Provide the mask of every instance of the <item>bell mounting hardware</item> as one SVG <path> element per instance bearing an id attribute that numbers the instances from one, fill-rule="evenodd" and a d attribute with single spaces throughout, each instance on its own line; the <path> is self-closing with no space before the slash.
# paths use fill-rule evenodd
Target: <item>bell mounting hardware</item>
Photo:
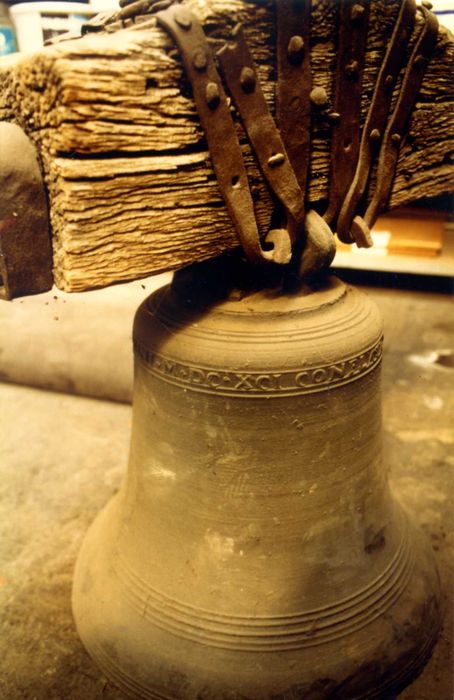
<path id="1" fill-rule="evenodd" d="M 329 265 L 335 253 L 334 231 L 343 242 L 365 247 L 372 246 L 371 229 L 379 214 L 387 208 L 400 152 L 425 71 L 437 42 L 438 22 L 427 1 L 417 6 L 415 0 L 401 0 L 397 17 L 391 32 L 367 112 L 363 114 L 363 75 L 365 71 L 371 0 L 338 0 L 337 58 L 331 100 L 324 86 L 316 84 L 311 66 L 311 24 L 316 3 L 305 0 L 276 0 L 276 116 L 274 120 L 264 96 L 254 61 L 241 26 L 236 26 L 226 44 L 214 55 L 201 23 L 185 3 L 177 0 L 120 0 L 120 10 L 108 16 L 104 13 L 85 23 L 82 33 L 114 30 L 156 16 L 158 23 L 171 35 L 179 50 L 193 93 L 201 124 L 204 130 L 219 188 L 247 259 L 256 264 L 293 262 L 302 277 Z M 233 101 L 276 206 L 270 230 L 259 230 L 242 151 L 230 105 Z M 308 184 L 311 178 L 311 139 L 314 123 L 325 119 L 330 129 L 330 170 L 328 199 L 314 208 L 308 207 Z M 52 41 L 74 38 L 69 34 Z"/>
<path id="2" fill-rule="evenodd" d="M 334 110 L 328 111 L 329 99 L 323 87 L 311 85 L 310 40 L 311 2 L 284 0 L 277 3 L 277 128 L 267 106 L 242 26 L 235 27 L 230 41 L 216 54 L 226 86 L 236 107 L 264 177 L 278 203 L 277 219 L 284 225 L 270 231 L 265 239 L 276 246 L 270 251 L 262 250 L 257 226 L 253 222 L 253 207 L 240 147 L 224 90 L 200 22 L 184 6 L 172 4 L 157 14 L 158 22 L 170 33 L 179 48 L 206 136 L 220 189 L 246 254 L 251 262 L 290 262 L 289 246 L 302 257 L 298 267 L 302 275 L 331 263 L 335 248 L 329 233 L 335 230 L 341 240 L 364 248 L 373 245 L 370 231 L 379 213 L 387 207 L 395 172 L 400 148 L 425 70 L 436 43 L 439 23 L 426 6 L 417 7 L 414 0 L 403 0 L 379 75 L 365 123 L 361 129 L 362 77 L 365 67 L 370 3 L 341 0 L 339 8 L 338 58 L 334 88 Z M 331 125 L 331 156 L 329 200 L 323 218 L 314 210 L 309 212 L 306 207 L 307 183 L 309 178 L 311 125 L 314 112 L 324 112 Z M 415 28 L 418 34 L 405 69 L 395 106 L 391 112 L 392 100 Z M 371 171 L 376 168 L 375 189 L 370 187 Z M 204 57 L 203 66 L 197 61 L 202 51 Z M 422 21 L 415 21 L 418 9 Z"/>
<path id="3" fill-rule="evenodd" d="M 216 176 L 227 207 L 248 258 L 253 262 L 268 260 L 280 263 L 288 263 L 292 254 L 289 236 L 285 231 L 270 232 L 275 246 L 270 252 L 261 248 L 258 230 L 255 219 L 253 202 L 239 142 L 223 85 L 201 25 L 191 13 L 181 6 L 173 6 L 158 15 L 158 20 L 171 34 L 177 43 L 182 55 L 187 75 L 192 85 L 194 98 L 200 119 L 205 132 Z M 239 98 L 239 108 L 251 130 L 250 136 L 259 153 L 264 153 L 259 143 L 261 135 L 247 117 L 249 100 L 252 96 L 255 107 L 254 116 L 266 107 L 265 99 L 259 90 L 255 71 L 250 60 L 244 68 L 240 62 L 237 78 L 236 94 L 241 93 L 245 96 L 244 102 Z M 275 183 L 278 190 L 282 189 L 277 182 L 279 178 L 273 171 L 281 168 L 287 160 L 285 173 L 295 180 L 290 205 L 295 208 L 301 205 L 301 193 L 289 164 L 287 156 L 282 153 L 284 147 L 271 116 L 263 111 L 266 135 L 275 145 L 276 158 L 282 157 L 283 161 L 267 163 L 270 185 Z M 235 80 L 233 76 L 238 63 L 230 62 L 229 85 L 234 90 Z"/>

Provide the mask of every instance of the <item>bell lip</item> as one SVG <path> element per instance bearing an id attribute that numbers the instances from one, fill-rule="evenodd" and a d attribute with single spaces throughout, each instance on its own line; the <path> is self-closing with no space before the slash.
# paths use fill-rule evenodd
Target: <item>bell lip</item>
<path id="1" fill-rule="evenodd" d="M 87 651 L 100 668 L 129 698 L 165 698 L 176 697 L 186 700 L 194 697 L 192 683 L 206 689 L 212 684 L 213 697 L 223 697 L 221 691 L 232 692 L 232 684 L 221 688 L 226 672 L 223 668 L 220 681 L 207 661 L 217 649 L 173 637 L 173 633 L 151 625 L 140 612 L 128 606 L 128 598 L 122 590 L 111 564 L 116 529 L 109 520 L 121 502 L 119 493 L 99 515 L 88 532 L 77 560 L 72 593 L 72 609 L 78 633 Z M 404 593 L 399 596 L 385 617 L 394 621 L 387 628 L 380 617 L 366 626 L 353 646 L 355 660 L 353 666 L 348 655 L 338 654 L 344 647 L 338 641 L 325 646 L 323 671 L 326 678 L 338 675 L 337 686 L 341 694 L 331 696 L 351 700 L 387 700 L 400 692 L 417 678 L 431 657 L 441 629 L 440 580 L 428 539 L 411 523 L 416 567 Z M 287 681 L 287 675 L 280 672 L 272 681 L 274 670 L 266 663 L 266 674 L 259 679 L 252 697 L 266 698 L 263 682 L 282 685 L 273 698 L 287 697 L 287 693 L 303 686 L 283 687 L 282 680 Z M 253 661 L 263 663 L 262 652 L 244 655 L 236 676 L 231 678 L 237 692 L 251 693 L 249 674 L 240 670 Z M 287 659 L 288 681 L 294 683 L 300 665 L 307 667 L 307 654 L 315 648 L 292 652 L 279 652 L 278 657 Z M 182 680 L 186 679 L 190 664 L 188 658 L 195 667 L 188 694 L 183 683 L 179 695 L 169 695 L 177 667 Z M 84 579 L 91 578 L 95 569 L 103 571 L 104 581 L 100 580 L 90 590 L 84 589 Z M 308 679 L 317 686 L 322 675 L 312 677 L 307 673 L 298 680 L 305 685 Z M 238 651 L 227 652 L 226 668 L 237 659 Z M 162 641 L 173 654 L 172 658 L 164 660 Z M 113 582 L 114 588 L 107 597 L 98 594 Z M 411 621 L 415 627 L 409 636 L 407 625 Z M 360 659 L 364 646 L 369 649 L 364 659 Z M 380 656 L 371 661 L 375 649 L 379 650 Z M 140 665 L 142 678 L 135 676 Z M 140 638 L 147 640 L 140 650 Z M 159 673 L 155 670 L 158 659 Z"/>

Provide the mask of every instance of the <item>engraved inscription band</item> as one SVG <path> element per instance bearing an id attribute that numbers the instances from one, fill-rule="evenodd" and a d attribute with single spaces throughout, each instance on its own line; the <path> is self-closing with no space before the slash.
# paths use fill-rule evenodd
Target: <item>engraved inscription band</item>
<path id="1" fill-rule="evenodd" d="M 255 371 L 247 372 L 187 365 L 153 352 L 138 341 L 134 341 L 135 352 L 152 374 L 167 382 L 196 391 L 232 396 L 262 398 L 267 397 L 296 395 L 321 391 L 334 388 L 358 379 L 371 371 L 379 364 L 382 354 L 383 341 L 381 337 L 374 345 L 357 355 L 329 365 L 278 372 Z"/>

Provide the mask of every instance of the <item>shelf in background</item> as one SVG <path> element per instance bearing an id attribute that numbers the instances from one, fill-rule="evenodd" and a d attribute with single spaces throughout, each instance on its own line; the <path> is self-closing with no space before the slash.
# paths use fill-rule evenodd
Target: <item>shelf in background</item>
<path id="1" fill-rule="evenodd" d="M 348 246 L 339 242 L 337 251 L 333 264 L 333 268 L 440 277 L 454 277 L 454 227 L 452 223 L 447 223 L 443 217 L 432 215 L 426 219 L 423 212 L 412 212 L 413 216 L 409 218 L 404 213 L 380 218 L 373 229 L 374 247 L 370 249 L 358 249 L 354 246 Z"/>

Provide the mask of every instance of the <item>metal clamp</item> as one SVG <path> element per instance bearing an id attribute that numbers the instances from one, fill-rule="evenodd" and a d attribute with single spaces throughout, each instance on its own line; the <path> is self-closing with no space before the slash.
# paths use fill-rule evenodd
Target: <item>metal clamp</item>
<path id="1" fill-rule="evenodd" d="M 286 264 L 295 250 L 294 260 L 303 276 L 330 263 L 335 252 L 330 225 L 335 222 L 339 239 L 348 243 L 354 240 L 360 248 L 372 245 L 370 228 L 376 217 L 388 202 L 397 164 L 400 145 L 423 78 L 424 69 L 436 44 L 438 22 L 425 7 L 420 8 L 425 22 L 408 62 L 396 104 L 390 117 L 393 93 L 406 57 L 405 47 L 415 26 L 416 0 L 401 0 L 398 16 L 380 69 L 364 127 L 360 139 L 361 95 L 369 21 L 369 3 L 365 0 L 340 0 L 338 59 L 335 81 L 334 111 L 327 114 L 332 123 L 330 194 L 324 217 L 312 210 L 305 212 L 305 196 L 309 171 L 311 108 L 327 111 L 328 99 L 323 88 L 312 88 L 309 49 L 311 4 L 302 0 L 280 0 L 277 7 L 277 113 L 280 132 L 271 115 L 258 79 L 258 74 L 241 26 L 236 27 L 229 42 L 217 54 L 225 82 L 235 104 L 265 179 L 281 206 L 278 214 L 286 220 L 283 226 L 270 232 L 267 240 L 275 245 L 271 251 L 262 249 L 240 146 L 226 96 L 202 27 L 194 16 L 181 6 L 172 6 L 157 15 L 159 21 L 173 37 L 180 49 L 187 74 L 193 88 L 195 102 L 206 136 L 217 179 L 229 212 L 247 256 L 253 262 L 273 261 Z M 375 190 L 363 218 L 364 201 L 372 169 L 378 161 Z"/>
<path id="2" fill-rule="evenodd" d="M 312 94 L 312 80 L 310 58 L 311 3 L 304 0 L 278 0 L 277 5 L 277 58 L 278 74 L 276 99 L 279 130 L 303 196 L 306 194 L 309 173 L 311 136 L 311 117 L 313 104 L 318 109 L 317 96 L 325 97 L 318 87 Z M 299 241 L 300 255 L 295 257 L 299 276 L 303 277 L 313 274 L 326 267 L 331 263 L 335 253 L 335 239 L 329 226 L 315 210 L 309 210 L 304 217 L 304 240 Z"/>
<path id="3" fill-rule="evenodd" d="M 157 14 L 158 23 L 171 34 L 180 51 L 188 79 L 191 83 L 195 102 L 201 123 L 204 130 L 218 183 L 229 213 L 248 259 L 255 263 L 272 262 L 283 264 L 289 262 L 291 255 L 291 245 L 289 235 L 285 230 L 279 229 L 273 232 L 268 241 L 273 246 L 271 250 L 264 250 L 261 246 L 248 180 L 241 149 L 221 79 L 216 68 L 212 54 L 200 22 L 185 7 L 174 5 Z"/>
<path id="4" fill-rule="evenodd" d="M 378 215 L 386 206 L 390 196 L 399 154 L 400 146 L 404 136 L 408 120 L 410 116 L 424 76 L 424 70 L 436 45 L 438 30 L 438 21 L 435 15 L 422 6 L 418 8 L 424 16 L 425 23 L 416 42 L 407 66 L 399 96 L 393 113 L 385 132 L 379 158 L 377 172 L 377 180 L 374 194 L 363 218 L 357 216 L 353 219 L 352 228 L 352 236 L 356 239 L 364 235 L 363 231 L 369 230 L 373 225 Z"/>
<path id="5" fill-rule="evenodd" d="M 335 223 L 349 186 L 354 176 L 359 153 L 360 137 L 361 100 L 362 81 L 365 62 L 370 2 L 361 3 L 342 0 L 339 9 L 339 30 L 333 111 L 329 116 L 332 124 L 331 139 L 330 186 L 328 206 L 323 218 L 330 225 Z"/>
<path id="6" fill-rule="evenodd" d="M 310 158 L 311 104 L 310 100 L 311 84 L 310 43 L 310 3 L 303 0 L 280 0 L 276 3 L 277 19 L 277 60 L 278 74 L 276 100 L 277 122 L 290 161 L 302 192 L 306 192 Z"/>
<path id="7" fill-rule="evenodd" d="M 414 0 L 403 0 L 401 5 L 396 23 L 377 81 L 361 139 L 358 161 L 355 174 L 341 209 L 337 223 L 337 233 L 340 240 L 350 244 L 353 240 L 351 232 L 352 221 L 367 188 L 371 167 L 378 150 L 385 129 L 394 88 L 405 57 L 405 52 L 403 48 L 414 26 L 416 7 Z M 358 246 L 369 247 L 372 243 L 369 235 L 363 231 L 363 235 L 356 239 Z"/>
<path id="8" fill-rule="evenodd" d="M 304 214 L 304 195 L 297 180 L 278 129 L 269 111 L 266 101 L 259 83 L 255 66 L 243 33 L 242 26 L 238 25 L 233 32 L 233 42 L 226 45 L 217 53 L 225 80 L 242 120 L 243 124 L 264 176 L 276 196 L 283 206 L 287 216 L 287 228 L 292 244 L 296 242 L 302 233 Z"/>

